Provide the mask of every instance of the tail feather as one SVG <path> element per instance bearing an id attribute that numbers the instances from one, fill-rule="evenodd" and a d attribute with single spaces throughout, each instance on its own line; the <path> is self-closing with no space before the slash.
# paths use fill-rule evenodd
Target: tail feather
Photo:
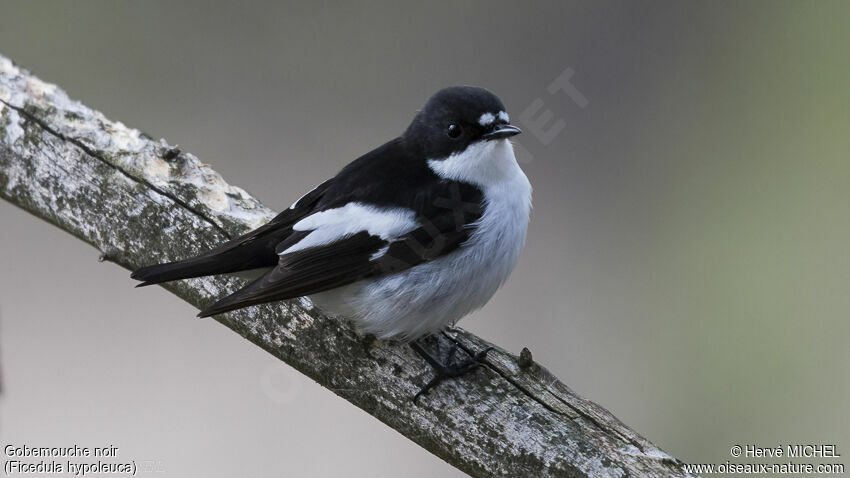
<path id="1" fill-rule="evenodd" d="M 273 220 L 269 223 L 247 234 L 232 240 L 204 254 L 185 260 L 143 267 L 133 272 L 130 277 L 143 282 L 136 287 L 141 287 L 176 280 L 236 272 L 273 266 L 277 264 L 279 258 L 275 252 L 275 246 L 292 232 L 290 228 Z"/>
<path id="2" fill-rule="evenodd" d="M 140 287 L 157 284 L 174 280 L 198 277 L 220 273 L 226 273 L 230 265 L 222 262 L 218 262 L 214 257 L 200 257 L 187 260 L 155 265 L 140 268 L 131 274 L 131 278 L 143 281 L 135 287 Z"/>
<path id="3" fill-rule="evenodd" d="M 266 224 L 244 235 L 230 241 L 202 255 L 186 260 L 143 267 L 133 272 L 130 277 L 142 282 L 136 287 L 152 285 L 170 281 L 218 274 L 231 273 L 271 267 L 277 265 L 279 258 L 275 250 L 277 245 L 286 239 L 291 239 L 293 232 L 291 225 L 312 212 L 314 207 L 331 185 L 333 180 L 328 180 L 315 188 Z"/>
<path id="4" fill-rule="evenodd" d="M 192 278 L 218 274 L 230 273 L 272 266 L 277 263 L 278 256 L 266 248 L 250 248 L 242 247 L 215 254 L 208 254 L 181 261 L 143 267 L 131 273 L 131 278 L 142 281 L 137 287 L 152 285 L 175 280 Z"/>

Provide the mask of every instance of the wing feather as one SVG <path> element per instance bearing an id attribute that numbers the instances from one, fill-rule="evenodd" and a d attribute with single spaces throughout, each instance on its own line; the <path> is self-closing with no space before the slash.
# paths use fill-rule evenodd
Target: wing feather
<path id="1" fill-rule="evenodd" d="M 359 232 L 343 236 L 333 242 L 305 248 L 297 248 L 298 241 L 306 241 L 312 231 L 301 231 L 305 236 L 288 240 L 278 245 L 277 250 L 283 252 L 276 267 L 244 288 L 220 300 L 200 313 L 201 318 L 256 304 L 314 294 L 349 284 L 366 278 L 395 273 L 451 253 L 461 246 L 473 232 L 482 212 L 480 207 L 470 207 L 468 201 L 463 209 L 448 206 L 436 215 L 418 217 L 419 226 L 393 237 L 387 237 L 365 227 Z"/>

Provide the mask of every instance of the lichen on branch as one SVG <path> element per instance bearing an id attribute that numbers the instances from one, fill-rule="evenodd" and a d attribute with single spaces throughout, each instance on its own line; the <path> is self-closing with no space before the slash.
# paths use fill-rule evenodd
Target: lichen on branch
<path id="1" fill-rule="evenodd" d="M 521 359 L 497 347 L 486 357 L 486 366 L 468 377 L 443 384 L 416 405 L 410 399 L 429 378 L 432 370 L 405 346 L 360 337 L 345 320 L 323 316 L 306 298 L 248 308 L 220 316 L 217 320 L 461 470 L 475 476 L 637 476 L 646 477 L 687 476 L 679 462 L 617 420 L 609 411 L 577 395 L 528 355 Z M 191 154 L 180 151 L 68 98 L 60 88 L 42 81 L 0 55 L 0 196 L 98 248 L 106 259 L 129 269 L 190 256 L 266 222 L 275 214 L 242 189 L 226 183 L 222 177 Z M 235 277 L 209 277 L 174 282 L 164 287 L 200 309 L 244 284 Z M 433 340 L 430 346 L 444 349 L 456 341 L 465 351 L 480 350 L 492 344 L 462 329 L 453 329 Z"/>

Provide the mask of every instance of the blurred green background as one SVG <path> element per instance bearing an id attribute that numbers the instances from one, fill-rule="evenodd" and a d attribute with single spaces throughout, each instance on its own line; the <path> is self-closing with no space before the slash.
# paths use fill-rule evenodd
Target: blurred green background
<path id="1" fill-rule="evenodd" d="M 4 2 L 0 2 L 0 53 L 109 117 L 181 145 L 273 208 L 282 209 L 351 160 L 402 131 L 418 107 L 435 89 L 452 84 L 484 85 L 503 98 L 516 124 L 526 128 L 520 115 L 537 98 L 566 128 L 546 145 L 529 132 L 520 137 L 523 165 L 534 186 L 534 208 L 527 247 L 511 280 L 489 305 L 460 324 L 516 352 L 524 346 L 579 393 L 601 404 L 665 450 L 687 462 L 726 462 L 733 444 L 830 443 L 850 457 L 850 30 L 849 2 L 486 2 L 346 5 L 334 3 L 241 2 L 226 5 L 201 2 Z M 215 323 L 195 320 L 192 308 L 160 289 L 134 290 L 125 270 L 97 262 L 97 251 L 8 204 L 0 202 L 0 312 L 4 394 L 0 403 L 0 439 L 3 443 L 117 445 L 122 456 L 159 461 L 174 476 L 257 476 L 277 472 L 291 476 L 460 476 L 457 471 Z M 589 101 L 584 107 L 548 87 L 567 67 L 575 71 L 570 81 Z"/>

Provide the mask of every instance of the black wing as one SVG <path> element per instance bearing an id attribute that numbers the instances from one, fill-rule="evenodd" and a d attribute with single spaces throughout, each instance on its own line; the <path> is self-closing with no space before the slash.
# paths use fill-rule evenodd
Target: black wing
<path id="1" fill-rule="evenodd" d="M 268 223 L 244 235 L 229 241 L 201 255 L 185 260 L 140 268 L 131 274 L 131 278 L 143 281 L 138 287 L 180 279 L 235 272 L 265 267 L 272 267 L 279 261 L 275 249 L 277 245 L 292 234 L 292 224 L 313 212 L 316 205 L 330 187 L 333 180 L 328 180 L 318 186 L 298 200 L 288 209 L 280 213 Z"/>
<path id="2" fill-rule="evenodd" d="M 198 317 L 205 317 L 253 305 L 318 293 L 355 282 L 362 279 L 398 272 L 445 255 L 455 250 L 469 238 L 482 214 L 481 193 L 478 189 L 466 184 L 442 181 L 436 188 L 430 188 L 427 195 L 433 199 L 420 205 L 425 212 L 417 217 L 418 227 L 398 237 L 386 240 L 364 231 L 341 238 L 334 242 L 281 255 L 277 267 L 239 291 L 220 300 L 200 313 Z M 285 250 L 309 233 L 298 231 L 278 247 L 279 251 Z"/>

